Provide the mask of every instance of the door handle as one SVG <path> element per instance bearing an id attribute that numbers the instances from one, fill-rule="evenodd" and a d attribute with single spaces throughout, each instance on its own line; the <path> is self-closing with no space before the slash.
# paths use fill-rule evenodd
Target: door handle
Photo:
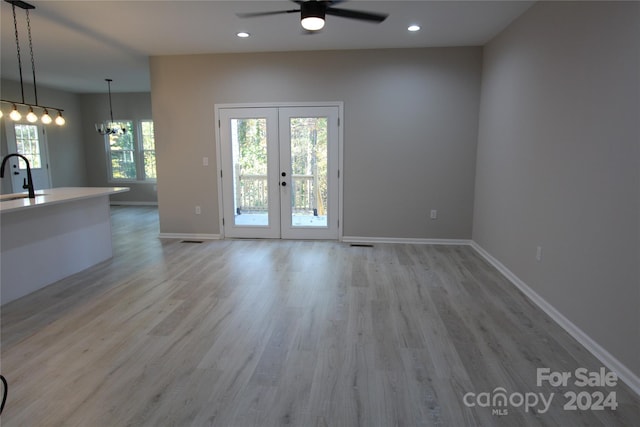
<path id="1" fill-rule="evenodd" d="M 281 184 L 284 188 L 285 186 L 286 188 L 287 184 L 286 182 L 282 182 Z"/>

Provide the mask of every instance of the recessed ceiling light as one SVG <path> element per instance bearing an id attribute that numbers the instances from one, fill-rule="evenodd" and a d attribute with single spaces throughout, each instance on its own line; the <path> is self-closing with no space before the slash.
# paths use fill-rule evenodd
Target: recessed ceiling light
<path id="1" fill-rule="evenodd" d="M 237 35 L 237 37 L 242 38 L 247 38 L 251 35 L 249 33 L 245 32 L 239 32 L 235 35 Z"/>
<path id="2" fill-rule="evenodd" d="M 418 31 L 422 28 L 418 25 L 410 25 L 407 29 L 409 30 L 407 31 L 414 32 Z"/>

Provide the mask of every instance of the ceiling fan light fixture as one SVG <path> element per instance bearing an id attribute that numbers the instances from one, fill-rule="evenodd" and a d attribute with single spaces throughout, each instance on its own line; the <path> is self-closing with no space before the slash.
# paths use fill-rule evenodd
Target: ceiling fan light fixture
<path id="1" fill-rule="evenodd" d="M 301 23 L 302 27 L 306 30 L 311 31 L 317 31 L 323 28 L 325 24 L 325 23 L 324 19 L 317 17 L 305 17 L 307 18 L 302 18 Z"/>
<path id="2" fill-rule="evenodd" d="M 325 13 L 326 7 L 323 2 L 315 1 L 308 1 L 301 3 L 301 24 L 304 29 L 308 31 L 317 31 L 323 28 L 325 24 Z"/>

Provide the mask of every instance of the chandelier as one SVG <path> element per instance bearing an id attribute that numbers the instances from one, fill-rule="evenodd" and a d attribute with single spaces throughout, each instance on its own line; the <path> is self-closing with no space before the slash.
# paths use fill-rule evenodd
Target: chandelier
<path id="1" fill-rule="evenodd" d="M 18 121 L 22 119 L 22 114 L 17 107 L 23 107 L 28 110 L 26 120 L 31 123 L 38 122 L 38 117 L 34 109 L 43 115 L 39 118 L 43 124 L 49 124 L 54 121 L 48 111 L 57 111 L 57 115 L 55 119 L 55 123 L 60 126 L 65 125 L 65 120 L 62 115 L 63 109 L 56 107 L 45 106 L 38 103 L 35 67 L 29 10 L 35 9 L 35 6 L 20 0 L 5 0 L 5 2 L 10 3 L 12 7 L 18 65 L 20 82 L 21 96 L 21 101 L 10 100 L 6 99 L 0 99 L 1 104 L 10 104 L 12 107 L 9 117 L 14 121 Z M 34 96 L 34 103 L 25 103 L 21 55 L 19 39 L 18 26 L 16 14 L 16 6 L 25 10 L 28 33 L 29 46 L 32 69 Z M 0 118 L 4 113 L 0 109 Z"/>
<path id="2" fill-rule="evenodd" d="M 112 79 L 105 79 L 108 85 L 109 106 L 110 114 L 110 123 L 95 124 L 95 128 L 97 132 L 101 135 L 121 135 L 126 133 L 126 128 L 121 127 L 114 122 L 112 109 L 111 86 Z"/>

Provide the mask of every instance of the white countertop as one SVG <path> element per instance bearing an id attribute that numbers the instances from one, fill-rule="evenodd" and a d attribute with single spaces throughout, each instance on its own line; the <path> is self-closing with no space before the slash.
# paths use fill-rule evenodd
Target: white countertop
<path id="1" fill-rule="evenodd" d="M 129 191 L 129 187 L 63 187 L 41 190 L 36 190 L 36 199 L 29 199 L 27 192 L 19 193 L 0 195 L 0 213 L 4 213 L 13 212 L 25 209 L 37 208 L 51 205 L 64 203 L 77 200 L 97 197 Z M 12 198 L 24 196 L 23 198 Z"/>

